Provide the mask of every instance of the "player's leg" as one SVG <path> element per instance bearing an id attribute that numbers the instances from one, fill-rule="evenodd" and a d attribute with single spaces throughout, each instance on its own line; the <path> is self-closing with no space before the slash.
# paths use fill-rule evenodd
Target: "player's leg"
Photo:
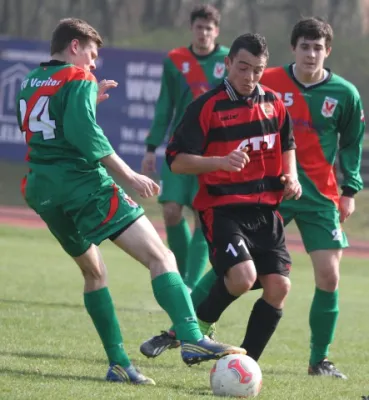
<path id="1" fill-rule="evenodd" d="M 256 270 L 249 249 L 248 239 L 243 234 L 240 213 L 231 209 L 210 209 L 200 214 L 211 255 L 210 258 L 214 269 L 218 277 L 210 290 L 209 294 L 198 306 L 196 312 L 203 329 L 208 328 L 219 319 L 224 310 L 235 300 L 244 293 L 248 291 L 254 285 L 256 278 Z"/>
<path id="2" fill-rule="evenodd" d="M 75 224 L 74 220 L 64 211 L 62 207 L 58 207 L 54 209 L 46 211 L 40 214 L 42 218 L 47 224 L 50 230 L 57 239 L 66 252 L 72 257 L 80 268 L 84 279 L 84 302 L 86 309 L 90 316 L 99 335 L 105 350 L 110 365 L 107 377 L 108 381 L 128 382 L 136 384 L 154 384 L 154 381 L 138 372 L 132 364 L 124 348 L 122 335 L 111 296 L 107 284 L 107 271 L 98 247 L 94 245 L 81 234 Z"/>
<path id="3" fill-rule="evenodd" d="M 311 258 L 314 270 L 315 282 L 316 286 L 309 316 L 309 320 L 311 331 L 311 351 L 309 363 L 309 374 L 316 375 L 334 376 L 340 378 L 346 379 L 346 376 L 341 373 L 331 362 L 327 360 L 330 345 L 333 341 L 336 329 L 339 312 L 339 267 L 342 254 L 342 249 L 348 246 L 346 235 L 342 232 L 339 220 L 339 213 L 335 210 L 328 210 L 324 212 L 308 213 L 301 213 L 295 218 L 302 236 L 305 247 Z"/>
<path id="4" fill-rule="evenodd" d="M 166 311 L 173 322 L 177 337 L 182 343 L 182 359 L 188 364 L 196 363 L 207 360 L 219 358 L 227 354 L 236 353 L 246 353 L 239 348 L 215 342 L 203 336 L 199 328 L 189 292 L 178 272 L 174 255 L 163 243 L 147 217 L 143 216 L 131 224 L 126 230 L 113 240 L 115 244 L 149 269 L 154 295 L 159 305 Z"/>
<path id="5" fill-rule="evenodd" d="M 142 354 L 148 357 L 153 358 L 157 357 L 168 349 L 174 349 L 179 347 L 180 343 L 176 337 L 175 328 L 173 325 L 166 331 L 162 331 L 161 334 L 154 336 L 142 343 L 140 350 Z M 191 298 L 195 311 L 198 305 L 206 298 L 211 288 L 217 279 L 217 276 L 212 268 L 204 275 L 191 293 Z M 207 334 L 212 339 L 214 339 L 215 329 L 209 329 L 208 326 L 204 332 L 201 326 L 199 327 L 203 334 Z"/>
<path id="6" fill-rule="evenodd" d="M 202 231 L 201 221 L 198 214 L 195 210 L 194 213 L 195 227 L 188 250 L 186 265 L 185 283 L 192 291 L 203 275 L 209 258 L 208 246 Z M 196 176 L 187 175 L 188 196 L 187 205 L 191 208 L 194 199 L 198 191 L 198 180 Z"/>
<path id="7" fill-rule="evenodd" d="M 161 173 L 161 191 L 158 200 L 162 205 L 164 221 L 166 229 L 167 239 L 168 245 L 176 257 L 178 268 L 183 279 L 185 277 L 186 265 L 188 250 L 191 240 L 191 231 L 187 221 L 183 215 L 183 207 L 186 203 L 186 176 L 173 174 L 169 169 L 169 167 L 164 162 Z"/>
<path id="8" fill-rule="evenodd" d="M 262 297 L 258 299 L 255 303 L 249 318 L 247 327 L 245 337 L 241 346 L 247 350 L 248 355 L 257 361 L 260 357 L 277 327 L 282 315 L 282 310 L 288 293 L 290 288 L 289 271 L 290 271 L 291 259 L 286 247 L 283 223 L 278 212 L 270 210 L 263 211 L 264 217 L 264 225 L 260 225 L 260 229 L 258 229 L 248 235 L 256 248 L 253 254 L 259 281 L 263 289 Z"/>

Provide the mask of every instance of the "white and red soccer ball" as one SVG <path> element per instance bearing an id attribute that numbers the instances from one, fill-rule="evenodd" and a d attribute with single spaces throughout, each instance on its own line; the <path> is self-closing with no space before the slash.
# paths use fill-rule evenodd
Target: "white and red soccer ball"
<path id="1" fill-rule="evenodd" d="M 262 373 L 258 363 L 248 356 L 240 354 L 234 354 L 223 357 L 216 362 L 210 373 L 210 382 L 213 393 L 217 396 L 228 396 L 248 398 L 255 397 L 260 393 L 262 382 Z"/>

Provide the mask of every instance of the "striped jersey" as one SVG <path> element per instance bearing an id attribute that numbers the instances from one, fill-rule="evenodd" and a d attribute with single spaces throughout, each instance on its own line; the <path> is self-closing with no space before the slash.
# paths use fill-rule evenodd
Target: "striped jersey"
<path id="1" fill-rule="evenodd" d="M 200 189 L 193 203 L 194 209 L 203 210 L 212 207 L 234 204 L 261 204 L 275 207 L 281 202 L 283 193 L 283 186 L 279 180 L 282 173 L 282 153 L 295 148 L 290 117 L 283 103 L 274 92 L 266 87 L 258 85 L 251 96 L 243 98 L 237 94 L 226 78 L 221 85 L 194 101 L 187 109 L 167 148 L 166 159 L 170 166 L 178 153 L 187 153 L 206 157 L 217 156 L 226 156 L 234 150 L 248 147 L 250 159 L 250 163 L 240 172 L 217 171 L 198 175 Z"/>
<path id="2" fill-rule="evenodd" d="M 360 172 L 362 144 L 365 128 L 364 112 L 360 96 L 355 86 L 341 77 L 327 70 L 328 74 L 323 81 L 313 85 L 304 86 L 295 77 L 293 71 L 293 65 L 287 65 L 283 67 L 269 68 L 264 73 L 261 82 L 278 92 L 289 112 L 293 121 L 293 126 L 296 143 L 296 153 L 299 178 L 303 191 L 302 197 L 298 201 L 290 200 L 283 202 L 282 206 L 295 211 L 322 211 L 328 208 L 338 208 L 339 193 L 335 167 L 335 163 L 337 155 L 343 176 L 342 188 L 343 194 L 351 195 L 364 188 Z"/>
<path id="3" fill-rule="evenodd" d="M 192 47 L 183 47 L 174 49 L 169 52 L 163 63 L 163 70 L 160 93 L 156 104 L 155 115 L 149 134 L 145 141 L 149 150 L 153 150 L 160 145 L 163 141 L 169 126 L 171 126 L 171 132 L 177 126 L 183 115 L 189 103 L 207 91 L 214 88 L 222 82 L 226 74 L 224 58 L 228 55 L 229 49 L 221 45 L 217 45 L 212 53 L 204 56 L 199 56 L 192 51 Z"/>

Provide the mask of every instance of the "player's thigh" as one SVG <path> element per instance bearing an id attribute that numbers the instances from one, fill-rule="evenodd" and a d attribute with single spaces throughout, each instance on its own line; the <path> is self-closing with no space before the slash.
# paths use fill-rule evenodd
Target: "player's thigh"
<path id="1" fill-rule="evenodd" d="M 217 275 L 222 276 L 226 275 L 233 278 L 235 275 L 244 273 L 248 280 L 256 280 L 256 272 L 253 263 L 253 259 L 248 248 L 247 238 L 243 234 L 238 221 L 229 214 L 226 210 L 209 208 L 199 214 L 202 225 L 203 232 L 208 244 L 209 250 L 209 257 L 212 265 Z M 231 269 L 234 271 L 229 275 Z M 243 268 L 246 271 L 242 272 Z"/>
<path id="2" fill-rule="evenodd" d="M 164 244 L 159 235 L 149 220 L 143 215 L 132 223 L 132 224 L 113 240 L 116 245 L 142 264 L 151 270 L 152 277 L 154 277 L 165 272 L 177 272 L 177 268 L 174 255 Z"/>
<path id="3" fill-rule="evenodd" d="M 262 286 L 265 290 L 271 287 L 273 292 L 282 293 L 283 291 L 288 292 L 289 288 L 289 277 L 291 266 L 291 258 L 286 245 L 283 221 L 279 213 L 270 209 L 266 209 L 263 213 L 265 218 L 262 220 L 266 223 L 260 226 L 250 237 L 255 248 L 253 255 L 259 282 L 252 289 L 256 289 Z M 274 283 L 278 283 L 274 290 Z"/>
<path id="4" fill-rule="evenodd" d="M 108 185 L 102 185 L 99 190 L 86 196 L 80 198 L 68 203 L 64 207 L 70 216 L 71 215 L 78 230 L 88 241 L 98 246 L 103 241 L 109 238 L 113 240 L 144 214 L 143 208 L 137 204 L 116 184 L 110 184 Z"/>
<path id="5" fill-rule="evenodd" d="M 63 208 L 63 206 L 59 206 L 48 210 L 45 210 L 39 214 L 40 216 L 47 225 L 50 231 L 58 241 L 63 248 L 70 256 L 75 257 L 81 256 L 83 254 L 88 250 L 91 245 L 90 241 L 84 237 L 78 229 L 73 219 Z"/>
<path id="6" fill-rule="evenodd" d="M 348 243 L 346 235 L 343 231 L 339 219 L 339 212 L 335 209 L 325 211 L 309 212 L 301 212 L 296 215 L 295 220 L 300 232 L 305 248 L 308 253 L 319 250 L 339 250 L 348 247 Z"/>
<path id="7" fill-rule="evenodd" d="M 176 203 L 183 206 L 188 202 L 188 197 L 187 190 L 188 192 L 186 175 L 172 173 L 164 162 L 161 173 L 160 192 L 158 198 L 159 203 Z"/>

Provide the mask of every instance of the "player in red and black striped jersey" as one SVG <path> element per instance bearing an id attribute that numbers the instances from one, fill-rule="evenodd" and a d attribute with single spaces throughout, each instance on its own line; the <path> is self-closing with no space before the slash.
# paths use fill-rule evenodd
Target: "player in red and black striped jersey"
<path id="1" fill-rule="evenodd" d="M 274 92 L 258 83 L 269 59 L 265 39 L 259 35 L 247 34 L 239 37 L 233 43 L 226 61 L 228 76 L 223 84 L 192 102 L 175 132 L 167 148 L 167 162 L 174 173 L 198 175 L 200 189 L 194 201 L 194 208 L 200 211 L 203 230 L 208 243 L 211 263 L 217 276 L 208 296 L 197 303 L 197 316 L 204 333 L 220 316 L 225 309 L 238 297 L 252 288 L 257 280 L 264 289 L 262 297 L 256 302 L 250 317 L 245 338 L 242 347 L 257 361 L 281 319 L 283 306 L 290 287 L 289 272 L 291 261 L 286 247 L 283 224 L 276 209 L 283 198 L 300 198 L 301 188 L 297 178 L 295 155 L 295 146 L 290 117 L 282 102 Z"/>

